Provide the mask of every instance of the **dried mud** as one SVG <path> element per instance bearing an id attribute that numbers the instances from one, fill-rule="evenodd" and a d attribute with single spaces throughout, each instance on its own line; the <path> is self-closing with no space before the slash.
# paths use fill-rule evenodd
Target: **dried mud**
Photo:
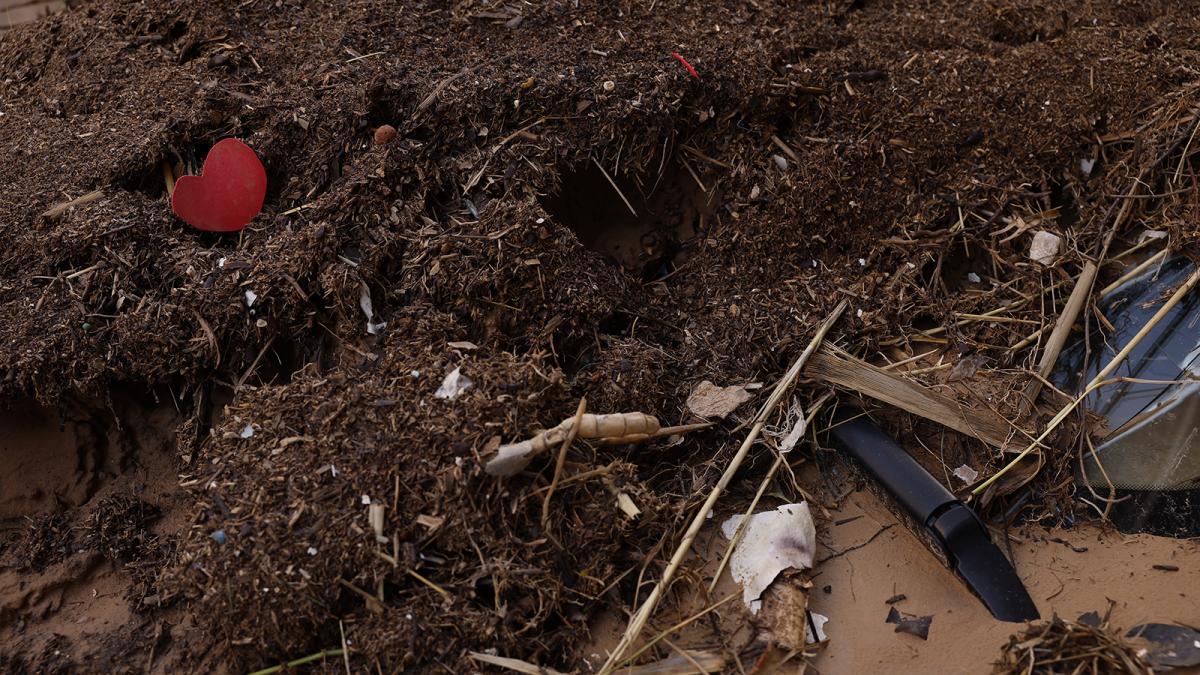
<path id="1" fill-rule="evenodd" d="M 572 449 L 566 476 L 607 468 L 555 490 L 548 521 L 540 516 L 553 461 L 502 482 L 481 473 L 487 451 L 570 417 L 582 395 L 593 412 L 646 411 L 669 425 L 688 421 L 684 400 L 703 378 L 720 384 L 775 381 L 839 299 L 852 304 L 831 338 L 864 358 L 905 358 L 932 342 L 926 383 L 945 387 L 941 363 L 976 357 L 992 369 L 945 390 L 1011 417 L 1036 350 L 1020 343 L 1063 301 L 1056 289 L 1102 242 L 1114 200 L 1179 132 L 1194 106 L 1200 22 L 1192 8 L 1169 2 L 972 3 L 539 3 L 524 5 L 254 2 L 138 3 L 96 0 L 0 34 L 0 395 L 5 404 L 0 470 L 2 665 L 6 670 L 248 670 L 346 645 L 355 670 L 458 672 L 478 667 L 467 654 L 483 650 L 563 669 L 579 667 L 597 616 L 628 610 L 660 573 L 690 513 L 716 481 L 738 439 L 737 417 L 676 443 Z M 270 180 L 264 212 L 240 235 L 198 233 L 171 216 L 162 166 L 194 171 L 217 139 L 243 138 L 261 155 Z M 991 500 L 987 514 L 1034 546 L 1046 525 L 1069 526 L 1091 514 L 1071 496 L 1073 446 L 1056 437 L 1058 454 L 1032 483 Z M 1001 460 L 981 442 L 890 411 L 882 419 L 935 474 L 961 461 L 989 473 Z M 1196 239 L 1194 192 L 1139 202 L 1117 240 L 1126 249 L 1144 228 L 1161 230 L 1185 253 Z M 1020 222 L 1059 231 L 1069 244 L 1056 268 L 1027 261 L 1028 234 L 1003 240 Z M 767 448 L 754 450 L 728 500 L 745 504 L 772 458 Z M 433 396 L 443 377 L 456 367 L 475 384 L 452 401 Z M 788 499 L 838 478 L 822 474 L 771 492 Z M 961 321 L 1023 299 L 1008 322 Z M 372 530 L 368 504 L 385 506 L 382 538 Z M 630 520 L 614 504 L 622 493 L 643 512 Z M 398 138 L 377 146 L 374 129 L 391 123 Z M 828 388 L 806 381 L 797 396 L 807 402 Z M 832 669 L 851 658 L 836 649 L 820 657 Z M 1120 274 L 1119 263 L 1101 269 L 1104 284 Z"/>

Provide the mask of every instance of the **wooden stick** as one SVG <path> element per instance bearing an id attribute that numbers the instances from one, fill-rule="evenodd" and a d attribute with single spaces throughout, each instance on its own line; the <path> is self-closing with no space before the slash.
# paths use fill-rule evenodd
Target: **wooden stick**
<path id="1" fill-rule="evenodd" d="M 542 503 L 541 526 L 543 531 L 547 531 L 549 516 L 550 501 L 564 469 L 568 449 L 577 436 L 580 428 L 580 423 L 586 411 L 586 397 L 582 397 L 578 405 L 576 414 L 568 432 L 560 447 L 551 483 Z"/>
<path id="2" fill-rule="evenodd" d="M 632 214 L 636 218 L 638 215 L 635 209 L 617 185 L 613 179 L 598 161 L 592 156 L 592 161 L 615 191 Z"/>
<path id="3" fill-rule="evenodd" d="M 1053 368 L 1078 317 L 1090 296 L 1098 269 L 1094 262 L 1088 261 L 1079 277 L 1057 322 L 1047 342 L 1037 369 L 1038 377 L 1030 379 L 1025 388 L 1018 406 L 1018 419 L 1023 418 L 1033 405 L 1041 391 L 1043 378 L 1047 377 Z"/>
<path id="4" fill-rule="evenodd" d="M 1166 303 L 1153 315 L 1124 348 L 1117 353 L 1109 364 L 1096 375 L 1081 394 L 1058 412 L 1039 436 L 1002 469 L 971 491 L 974 496 L 980 494 L 1013 468 L 1043 442 L 1056 427 L 1093 391 L 1106 383 L 1106 379 L 1163 318 L 1172 309 L 1200 282 L 1200 268 L 1198 268 L 1176 291 Z"/>
<path id="5" fill-rule="evenodd" d="M 45 218 L 55 218 L 71 208 L 78 206 L 97 200 L 103 196 L 103 190 L 97 189 L 73 199 L 53 206 L 41 214 Z"/>
<path id="6" fill-rule="evenodd" d="M 1038 367 L 1039 378 L 1034 378 L 1028 382 L 1019 403 L 1018 418 L 1024 417 L 1036 401 L 1042 387 L 1042 380 L 1048 376 L 1056 362 L 1076 320 L 1089 299 L 1099 266 L 1103 263 L 1116 233 L 1121 227 L 1127 217 L 1149 171 L 1164 159 L 1165 155 L 1155 163 L 1142 169 L 1132 183 L 1104 239 L 1097 261 L 1088 261 L 1079 277 L 1047 343 Z"/>
<path id="7" fill-rule="evenodd" d="M 734 533 L 713 576 L 708 589 L 709 595 L 714 591 L 727 564 L 730 559 L 735 548 L 740 542 L 754 510 L 774 476 L 785 460 L 785 455 L 778 451 L 773 464 L 762 481 L 755 496 L 745 512 Z M 827 393 L 813 406 L 803 423 L 810 428 L 816 416 L 831 394 Z"/>
<path id="8" fill-rule="evenodd" d="M 610 675 L 642 631 L 693 543 L 714 505 L 735 474 L 761 432 L 773 410 L 788 392 L 808 360 L 816 351 L 834 324 L 846 309 L 847 301 L 843 299 L 820 326 L 809 344 L 778 383 L 765 404 L 756 417 L 753 427 L 720 478 L 698 510 L 674 553 L 659 582 L 631 619 L 628 627 L 601 670 L 600 675 Z"/>

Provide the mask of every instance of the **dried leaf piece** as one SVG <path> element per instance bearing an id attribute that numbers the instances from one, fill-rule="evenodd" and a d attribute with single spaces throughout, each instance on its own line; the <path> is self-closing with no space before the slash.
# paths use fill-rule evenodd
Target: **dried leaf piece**
<path id="1" fill-rule="evenodd" d="M 923 640 L 927 640 L 932 620 L 932 615 L 922 616 L 910 615 L 899 611 L 893 605 L 890 609 L 885 622 L 896 626 L 895 632 L 911 634 Z"/>
<path id="2" fill-rule="evenodd" d="M 738 407 L 753 397 L 744 386 L 738 385 L 719 387 L 706 379 L 698 384 L 689 396 L 686 403 L 689 410 L 694 414 L 702 418 L 713 418 L 724 419 Z"/>
<path id="3" fill-rule="evenodd" d="M 435 397 L 443 399 L 452 400 L 456 399 L 461 393 L 473 386 L 473 381 L 461 373 L 461 369 L 457 367 L 445 376 L 445 377 L 439 388 L 435 393 Z"/>
<path id="4" fill-rule="evenodd" d="M 730 575 L 743 586 L 743 600 L 755 615 L 761 605 L 760 596 L 781 572 L 789 568 L 806 569 L 812 566 L 816 538 L 815 527 L 807 502 L 785 504 L 775 510 L 754 514 L 747 520 L 741 541 L 734 550 L 729 563 Z M 722 524 L 722 532 L 727 539 L 733 540 L 744 517 L 737 513 Z"/>

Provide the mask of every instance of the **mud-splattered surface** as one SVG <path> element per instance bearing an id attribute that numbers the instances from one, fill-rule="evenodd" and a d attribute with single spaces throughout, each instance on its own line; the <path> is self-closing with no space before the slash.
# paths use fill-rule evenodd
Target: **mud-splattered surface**
<path id="1" fill-rule="evenodd" d="M 253 669 L 347 645 L 354 669 L 463 671 L 480 650 L 568 670 L 598 614 L 628 611 L 662 569 L 691 513 L 718 478 L 756 401 L 712 429 L 636 447 L 576 444 L 543 518 L 554 462 L 540 457 L 521 475 L 501 482 L 481 472 L 488 452 L 568 418 L 584 395 L 590 412 L 649 412 L 668 425 L 690 422 L 684 402 L 696 383 L 774 383 L 839 299 L 851 307 L 830 338 L 870 361 L 906 359 L 925 344 L 937 348 L 911 377 L 1012 419 L 1040 334 L 1112 224 L 1113 206 L 1138 174 L 1161 199 L 1139 199 L 1121 218 L 1114 254 L 1154 228 L 1184 252 L 1195 236 L 1191 157 L 1170 144 L 1190 129 L 1200 19 L 1176 2 L 1074 2 L 1049 10 L 1036 3 L 550 3 L 515 4 L 230 2 L 141 4 L 99 0 L 0 34 L 0 394 L 6 402 L 0 465 L 5 665 L 49 671 L 89 659 L 129 670 Z M 195 232 L 170 215 L 164 174 L 195 173 L 211 145 L 229 135 L 245 140 L 260 154 L 269 175 L 265 211 L 240 235 Z M 1071 499 L 1074 441 L 1060 433 L 1040 473 L 990 496 L 989 518 L 1060 525 L 1091 513 Z M 980 442 L 889 410 L 881 418 L 935 474 L 967 462 L 986 476 L 1002 462 Z M 755 447 L 728 500 L 745 504 L 772 460 L 768 448 Z M 1052 268 L 1027 260 L 1032 228 L 1058 232 L 1067 244 Z M 474 384 L 452 400 L 433 395 L 455 367 Z M 802 485 L 779 477 L 769 499 L 799 500 Z M 386 122 L 399 132 L 390 144 L 374 144 L 374 130 Z M 806 381 L 796 395 L 805 404 L 828 389 Z M 1119 276 L 1121 261 L 1101 267 L 1103 284 Z M 635 519 L 616 507 L 619 498 L 641 510 Z"/>

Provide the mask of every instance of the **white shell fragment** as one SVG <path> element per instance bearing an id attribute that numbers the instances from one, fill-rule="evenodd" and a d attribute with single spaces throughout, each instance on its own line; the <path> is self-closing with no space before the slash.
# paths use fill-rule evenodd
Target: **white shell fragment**
<path id="1" fill-rule="evenodd" d="M 455 399 L 463 392 L 473 386 L 473 381 L 461 373 L 461 369 L 458 366 L 446 375 L 438 389 L 434 394 L 436 398 L 451 400 Z"/>
<path id="2" fill-rule="evenodd" d="M 1051 264 L 1060 251 L 1062 240 L 1059 236 L 1047 231 L 1039 231 L 1034 233 L 1029 254 L 1029 258 L 1043 265 L 1047 266 Z"/>
<path id="3" fill-rule="evenodd" d="M 730 559 L 729 568 L 732 578 L 743 586 L 743 601 L 749 606 L 752 613 L 756 613 L 761 603 L 760 596 L 781 572 L 789 568 L 806 569 L 812 566 L 816 540 L 815 526 L 807 502 L 785 504 L 775 510 L 753 514 L 746 523 L 743 534 Z M 738 514 L 723 522 L 722 532 L 727 539 L 733 539 L 744 516 Z"/>
<path id="4" fill-rule="evenodd" d="M 952 471 L 953 475 L 966 484 L 972 484 L 978 477 L 978 472 L 971 467 L 965 464 Z"/>

